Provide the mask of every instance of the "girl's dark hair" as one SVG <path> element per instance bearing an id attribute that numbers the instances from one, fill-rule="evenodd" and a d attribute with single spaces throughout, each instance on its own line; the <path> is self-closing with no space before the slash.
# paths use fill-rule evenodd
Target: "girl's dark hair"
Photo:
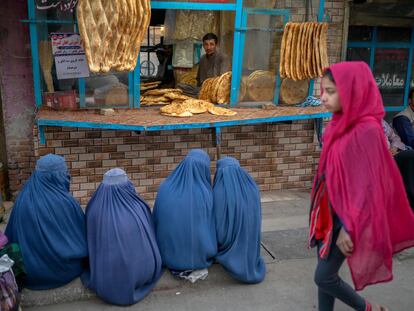
<path id="1" fill-rule="evenodd" d="M 324 77 L 326 77 L 333 83 L 335 83 L 335 81 L 332 73 L 330 69 L 326 69 L 324 73 Z"/>

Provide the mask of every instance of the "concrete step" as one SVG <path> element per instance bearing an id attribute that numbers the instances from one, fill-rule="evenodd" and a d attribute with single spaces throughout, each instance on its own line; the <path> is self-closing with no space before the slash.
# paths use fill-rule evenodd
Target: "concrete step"
<path id="1" fill-rule="evenodd" d="M 284 259 L 290 257 L 285 254 L 282 256 L 273 253 L 284 252 L 290 252 L 290 248 L 284 245 L 295 245 L 284 240 L 292 238 L 296 241 L 303 234 L 303 230 L 307 225 L 309 193 L 297 191 L 275 191 L 262 193 L 262 230 L 267 241 L 272 238 L 272 232 L 277 231 L 281 234 L 276 234 L 274 238 L 286 241 L 281 244 L 284 248 L 274 248 L 272 243 L 266 243 L 262 249 L 262 254 L 267 264 L 274 263 L 279 259 Z M 82 284 L 79 277 L 70 283 L 62 287 L 53 290 L 33 291 L 25 289 L 22 292 L 22 307 L 32 307 L 66 303 L 76 301 L 86 300 L 96 297 L 95 293 L 85 288 Z M 153 290 L 155 292 L 164 291 L 179 290 L 185 288 L 196 288 L 207 282 L 213 284 L 217 283 L 234 282 L 231 278 L 223 269 L 220 265 L 214 264 L 209 270 L 209 275 L 206 281 L 199 281 L 195 284 L 192 284 L 188 281 L 175 278 L 170 274 L 168 270 L 164 271 L 163 275 Z M 303 257 L 308 257 L 307 255 L 297 254 L 292 249 L 292 258 Z M 286 230 L 292 230 L 291 234 L 287 233 Z"/>
<path id="2" fill-rule="evenodd" d="M 23 289 L 21 295 L 22 307 L 35 307 L 79 301 L 90 299 L 96 297 L 96 294 L 92 291 L 84 287 L 79 277 L 68 284 L 64 286 L 55 289 L 34 291 L 33 290 Z M 205 283 L 214 284 L 223 284 L 227 282 L 234 282 L 227 272 L 218 264 L 213 264 L 208 270 L 209 274 L 206 280 L 200 280 L 193 284 L 186 280 L 177 278 L 170 273 L 168 269 L 165 269 L 162 276 L 152 291 L 154 292 L 169 291 L 175 291 L 179 292 L 184 289 L 189 288 L 193 289 L 202 286 L 206 286 Z M 264 257 L 266 264 L 269 264 L 276 261 L 262 248 L 262 256 Z"/>

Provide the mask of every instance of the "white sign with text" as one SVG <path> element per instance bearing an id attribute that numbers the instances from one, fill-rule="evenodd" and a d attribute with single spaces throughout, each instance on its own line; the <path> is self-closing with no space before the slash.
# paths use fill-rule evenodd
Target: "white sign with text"
<path id="1" fill-rule="evenodd" d="M 52 50 L 55 60 L 57 78 L 60 80 L 64 79 L 79 78 L 89 77 L 89 71 L 85 54 L 81 42 L 80 34 L 68 33 L 51 33 Z"/>

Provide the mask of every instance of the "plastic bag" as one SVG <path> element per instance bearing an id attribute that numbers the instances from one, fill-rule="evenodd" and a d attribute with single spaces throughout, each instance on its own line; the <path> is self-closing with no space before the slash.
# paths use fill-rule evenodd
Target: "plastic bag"
<path id="1" fill-rule="evenodd" d="M 15 311 L 19 310 L 19 296 L 18 287 L 13 273 L 11 268 L 14 263 L 7 255 L 3 255 L 0 259 L 0 310 L 5 311 Z"/>
<path id="2" fill-rule="evenodd" d="M 168 45 L 173 44 L 174 40 L 174 35 L 176 20 L 176 10 L 166 10 L 165 18 L 164 23 L 164 44 Z"/>
<path id="3" fill-rule="evenodd" d="M 207 278 L 208 274 L 208 269 L 204 268 L 206 269 L 194 270 L 190 270 L 180 271 L 170 270 L 173 275 L 173 276 L 187 280 L 194 284 L 196 282 L 199 280 L 204 280 Z"/>
<path id="4" fill-rule="evenodd" d="M 183 42 L 179 42 L 175 44 L 172 63 L 173 67 L 188 68 L 193 68 L 194 48 L 193 42 L 189 41 L 185 41 Z"/>
<path id="5" fill-rule="evenodd" d="M 204 35 L 211 32 L 217 34 L 218 30 L 217 23 L 218 25 L 218 16 L 216 12 L 212 11 L 180 10 L 176 12 L 175 21 L 175 25 L 173 37 L 173 41 L 178 41 L 192 39 L 192 40 L 201 41 Z"/>

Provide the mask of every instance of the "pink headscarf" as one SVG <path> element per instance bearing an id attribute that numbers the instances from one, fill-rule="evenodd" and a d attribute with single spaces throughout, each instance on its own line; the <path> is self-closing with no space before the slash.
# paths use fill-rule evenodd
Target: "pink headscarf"
<path id="1" fill-rule="evenodd" d="M 410 209 L 400 173 L 387 147 L 381 123 L 384 113 L 382 99 L 370 69 L 364 62 L 343 62 L 331 66 L 330 69 L 334 78 L 343 111 L 334 114 L 324 133 L 324 142 L 317 177 L 325 173 L 329 198 L 335 212 L 342 221 L 354 244 L 353 255 L 347 258 L 356 290 L 361 290 L 368 285 L 392 280 L 392 255 L 414 245 L 414 215 Z"/>

